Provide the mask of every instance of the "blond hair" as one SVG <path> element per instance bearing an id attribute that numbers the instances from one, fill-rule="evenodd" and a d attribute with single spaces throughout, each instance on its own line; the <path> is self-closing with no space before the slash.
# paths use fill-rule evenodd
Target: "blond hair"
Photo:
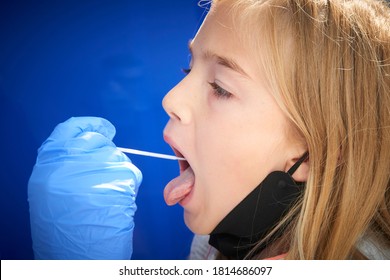
<path id="1" fill-rule="evenodd" d="M 390 215 L 389 211 L 390 193 L 389 189 L 390 169 L 390 8 L 384 1 L 374 0 L 230 0 L 232 15 L 243 39 L 254 54 L 266 75 L 271 91 L 305 141 L 310 155 L 309 166 L 310 172 L 303 197 L 296 206 L 275 230 L 288 227 L 286 234 L 289 259 L 341 259 L 370 258 L 359 246 L 361 240 L 372 240 L 379 250 L 387 251 L 390 247 Z M 213 1 L 214 8 L 226 0 Z"/>

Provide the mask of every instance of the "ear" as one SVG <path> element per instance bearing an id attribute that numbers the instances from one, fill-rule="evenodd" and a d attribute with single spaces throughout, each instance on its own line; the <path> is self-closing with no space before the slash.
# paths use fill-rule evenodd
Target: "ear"
<path id="1" fill-rule="evenodd" d="M 292 178 L 297 182 L 306 182 L 308 178 L 309 172 L 309 157 L 307 157 L 299 166 L 292 175 Z M 286 172 L 296 163 L 302 158 L 300 157 L 295 157 L 287 161 L 285 169 L 285 173 Z"/>

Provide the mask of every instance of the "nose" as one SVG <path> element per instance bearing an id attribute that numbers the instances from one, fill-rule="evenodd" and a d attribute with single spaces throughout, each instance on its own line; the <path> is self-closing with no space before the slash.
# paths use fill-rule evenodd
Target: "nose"
<path id="1" fill-rule="evenodd" d="M 192 116 L 191 109 L 191 98 L 187 90 L 186 93 L 186 83 L 184 78 L 183 80 L 167 93 L 163 99 L 162 104 L 164 109 L 171 119 L 176 120 L 183 124 L 187 124 L 191 123 Z"/>

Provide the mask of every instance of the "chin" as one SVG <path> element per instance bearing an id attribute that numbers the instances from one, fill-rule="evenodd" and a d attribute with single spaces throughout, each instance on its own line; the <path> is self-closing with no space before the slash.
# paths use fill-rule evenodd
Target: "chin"
<path id="1" fill-rule="evenodd" d="M 211 233 L 212 231 L 216 226 L 215 224 L 215 226 L 211 228 L 210 225 L 206 225 L 205 222 L 206 219 L 201 219 L 201 221 L 194 221 L 194 217 L 191 217 L 191 216 L 188 212 L 184 211 L 184 221 L 189 230 L 195 234 L 200 235 L 207 235 Z"/>

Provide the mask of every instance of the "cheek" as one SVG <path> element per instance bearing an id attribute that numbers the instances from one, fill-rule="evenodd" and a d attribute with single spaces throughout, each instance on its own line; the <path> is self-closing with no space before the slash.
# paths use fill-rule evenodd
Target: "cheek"
<path id="1" fill-rule="evenodd" d="M 211 232 L 222 219 L 272 171 L 283 169 L 278 153 L 283 150 L 284 134 L 283 123 L 282 119 L 268 113 L 259 113 L 260 106 L 256 106 L 256 110 L 243 114 L 243 110 L 225 110 L 225 114 L 210 114 L 206 112 L 197 119 L 197 127 L 195 135 L 196 167 L 196 185 L 191 207 L 187 208 L 185 216 L 187 225 L 196 233 L 207 234 Z"/>
<path id="2" fill-rule="evenodd" d="M 270 172 L 283 167 L 278 159 L 278 156 L 284 148 L 286 141 L 283 132 L 283 126 L 277 123 L 269 122 L 263 118 L 264 121 L 256 121 L 252 122 L 246 121 L 235 122 L 235 120 L 226 123 L 220 122 L 220 127 L 213 127 L 204 134 L 209 135 L 202 144 L 204 149 L 203 159 L 206 159 L 204 164 L 209 167 L 204 171 L 213 178 L 235 185 L 245 189 L 252 188 Z M 203 148 L 199 146 L 199 151 Z"/>
<path id="3" fill-rule="evenodd" d="M 193 231 L 205 234 L 210 233 L 223 218 L 251 191 L 257 186 L 262 176 L 260 169 L 261 163 L 252 159 L 253 155 L 252 150 L 246 145 L 236 145 L 244 140 L 239 138 L 225 137 L 218 138 L 210 136 L 206 138 L 198 149 L 199 161 L 199 165 L 195 171 L 196 175 L 196 181 L 193 199 L 195 207 L 189 210 L 186 216 L 186 222 Z M 222 131 L 220 135 L 224 135 Z"/>
<path id="4" fill-rule="evenodd" d="M 218 222 L 225 216 L 269 174 L 273 171 L 283 169 L 283 161 L 279 160 L 278 153 L 284 146 L 284 141 L 280 138 L 279 134 L 272 135 L 272 129 L 264 129 L 262 133 L 260 129 L 242 129 L 236 128 L 235 133 L 225 133 L 222 138 L 210 137 L 208 143 L 211 148 L 204 157 L 208 159 L 204 164 L 202 170 L 201 182 L 203 186 L 202 191 L 206 194 L 203 200 L 209 205 L 209 209 L 213 209 L 213 214 Z"/>
<path id="5" fill-rule="evenodd" d="M 190 208 L 187 208 L 185 214 L 185 220 L 188 227 L 194 232 L 200 234 L 209 234 L 226 215 L 248 194 L 256 187 L 259 182 L 260 175 L 255 168 L 251 168 L 247 167 L 247 161 L 243 158 L 230 156 L 228 152 L 223 153 L 223 150 L 215 157 L 219 159 L 215 161 L 211 160 L 204 164 L 202 169 L 197 172 L 196 177 L 196 182 L 193 197 L 193 203 Z"/>

